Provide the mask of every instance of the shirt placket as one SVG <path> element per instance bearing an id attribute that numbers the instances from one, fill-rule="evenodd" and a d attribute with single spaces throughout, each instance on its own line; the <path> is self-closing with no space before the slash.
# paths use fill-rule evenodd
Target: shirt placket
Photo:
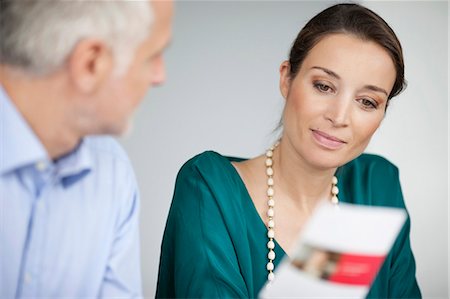
<path id="1" fill-rule="evenodd" d="M 18 298 L 34 298 L 40 294 L 40 277 L 44 277 L 44 272 L 49 270 L 43 265 L 46 253 L 44 249 L 48 226 L 47 219 L 47 210 L 46 206 L 48 201 L 48 197 L 51 190 L 52 178 L 52 167 L 50 163 L 42 162 L 37 162 L 30 174 L 33 178 L 33 182 L 34 196 L 32 200 L 32 208 L 31 210 L 26 241 L 23 256 L 23 261 L 19 286 Z"/>

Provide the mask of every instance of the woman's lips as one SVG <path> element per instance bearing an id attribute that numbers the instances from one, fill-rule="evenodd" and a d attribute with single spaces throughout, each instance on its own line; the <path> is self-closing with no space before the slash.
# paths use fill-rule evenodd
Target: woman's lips
<path id="1" fill-rule="evenodd" d="M 314 139 L 318 144 L 327 149 L 334 150 L 336 150 L 344 146 L 347 143 L 342 140 L 336 137 L 327 134 L 321 131 L 317 130 L 311 130 L 313 134 Z"/>

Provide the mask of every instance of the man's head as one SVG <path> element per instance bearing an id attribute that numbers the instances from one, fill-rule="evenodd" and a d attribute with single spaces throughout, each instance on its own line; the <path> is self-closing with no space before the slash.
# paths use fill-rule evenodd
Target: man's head
<path id="1" fill-rule="evenodd" d="M 30 81 L 49 82 L 58 82 L 59 92 L 63 91 L 60 100 L 70 112 L 71 125 L 78 128 L 80 135 L 95 134 L 121 134 L 127 129 L 129 118 L 149 87 L 163 83 L 165 74 L 162 52 L 170 39 L 171 29 L 172 3 L 168 1 L 66 1 L 60 0 L 48 1 L 32 0 L 28 1 L 10 0 L 2 3 L 0 34 L 2 41 L 0 56 L 1 66 Z"/>

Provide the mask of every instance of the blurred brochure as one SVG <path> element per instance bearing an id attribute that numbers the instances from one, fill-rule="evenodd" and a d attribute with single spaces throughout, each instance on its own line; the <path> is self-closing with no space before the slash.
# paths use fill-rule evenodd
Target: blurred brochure
<path id="1" fill-rule="evenodd" d="M 404 209 L 355 205 L 342 203 L 335 205 L 323 201 L 316 209 L 302 232 L 297 246 L 291 257 L 287 257 L 275 268 L 275 280 L 266 284 L 259 294 L 259 298 L 278 298 L 282 297 L 299 298 L 365 298 L 386 256 L 391 248 L 407 217 Z"/>

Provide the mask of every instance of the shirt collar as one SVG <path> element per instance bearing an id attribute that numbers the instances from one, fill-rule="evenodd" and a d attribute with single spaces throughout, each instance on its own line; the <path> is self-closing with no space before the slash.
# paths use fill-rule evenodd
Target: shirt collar
<path id="1" fill-rule="evenodd" d="M 78 146 L 72 152 L 65 156 L 57 160 L 55 164 L 57 170 L 57 174 L 59 178 L 61 178 L 64 187 L 68 187 L 86 175 L 91 172 L 92 166 L 92 154 L 86 144 L 85 140 L 82 140 Z"/>
<path id="2" fill-rule="evenodd" d="M 1 85 L 0 86 L 0 118 L 1 122 L 0 131 L 0 175 L 10 172 L 31 164 L 35 164 L 39 162 L 54 166 L 58 176 L 66 187 L 74 183 L 89 173 L 92 167 L 92 159 L 90 150 L 83 140 L 80 143 L 74 150 L 59 159 L 53 163 L 44 147 L 24 118 L 14 105 Z"/>

